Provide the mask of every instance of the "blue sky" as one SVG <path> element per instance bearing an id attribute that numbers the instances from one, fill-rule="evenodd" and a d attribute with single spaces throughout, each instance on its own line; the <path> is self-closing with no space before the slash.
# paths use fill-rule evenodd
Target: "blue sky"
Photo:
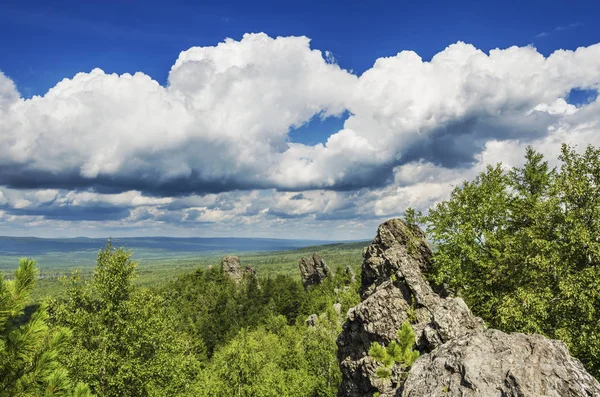
<path id="1" fill-rule="evenodd" d="M 55 235 L 241 235 L 353 239 L 369 237 L 380 220 L 401 214 L 408 205 L 424 208 L 441 199 L 459 180 L 474 176 L 487 160 L 518 164 L 524 144 L 536 143 L 551 157 L 557 150 L 548 142 L 571 139 L 582 144 L 598 134 L 581 127 L 598 124 L 593 115 L 600 78 L 595 57 L 600 39 L 599 1 L 462 1 L 226 2 L 218 5 L 195 2 L 121 1 L 3 1 L 0 5 L 0 119 L 0 138 L 9 149 L 0 153 L 0 234 Z M 213 50 L 192 50 L 222 44 L 227 37 L 234 40 Z M 551 54 L 560 49 L 573 51 L 587 47 L 564 56 Z M 315 224 L 329 228 L 314 236 Z"/>
<path id="2" fill-rule="evenodd" d="M 372 66 L 374 59 L 394 55 L 400 50 L 414 50 L 426 59 L 458 40 L 470 43 L 483 50 L 532 44 L 543 54 L 547 55 L 558 48 L 571 49 L 596 43 L 600 37 L 600 3 L 596 1 L 397 1 L 311 1 L 297 2 L 265 1 L 238 1 L 221 3 L 188 1 L 106 1 L 102 2 L 3 0 L 0 6 L 0 36 L 1 70 L 13 79 L 24 95 L 41 95 L 63 78 L 98 67 L 109 73 L 120 73 L 142 71 L 162 83 L 166 82 L 169 69 L 179 52 L 194 46 L 214 45 L 227 37 L 238 39 L 247 32 L 264 32 L 271 36 L 305 35 L 311 38 L 313 47 L 331 51 L 342 67 L 361 73 Z"/>

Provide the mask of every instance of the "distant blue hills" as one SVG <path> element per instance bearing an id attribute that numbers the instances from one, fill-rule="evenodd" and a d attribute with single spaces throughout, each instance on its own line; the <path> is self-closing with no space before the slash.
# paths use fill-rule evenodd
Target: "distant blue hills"
<path id="1" fill-rule="evenodd" d="M 113 245 L 137 251 L 157 250 L 167 253 L 203 253 L 207 254 L 252 252 L 283 251 L 311 246 L 335 243 L 335 241 L 256 238 L 199 238 L 153 237 L 139 237 L 129 238 L 112 238 Z M 52 238 L 12 237 L 0 236 L 0 256 L 23 256 L 34 257 L 40 255 L 89 251 L 96 252 L 105 246 L 108 240 L 104 238 Z"/>

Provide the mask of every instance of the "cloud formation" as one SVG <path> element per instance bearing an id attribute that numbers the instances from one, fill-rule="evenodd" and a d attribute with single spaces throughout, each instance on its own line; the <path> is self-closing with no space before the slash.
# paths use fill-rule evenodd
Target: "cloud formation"
<path id="1" fill-rule="evenodd" d="M 106 220 L 121 225 L 271 224 L 285 224 L 297 219 L 343 224 L 396 215 L 409 205 L 423 208 L 445 197 L 453 185 L 476 174 L 488 161 L 519 164 L 525 144 L 533 143 L 552 157 L 562 141 L 600 144 L 600 104 L 598 100 L 576 107 L 565 102 L 571 89 L 600 89 L 600 44 L 569 51 L 559 50 L 546 58 L 531 47 L 513 47 L 486 53 L 459 41 L 426 61 L 410 50 L 376 60 L 372 68 L 358 76 L 338 66 L 329 53 L 310 48 L 308 37 L 269 37 L 263 34 L 247 34 L 239 41 L 229 39 L 213 47 L 195 47 L 181 53 L 171 69 L 167 86 L 162 86 L 143 73 L 112 75 L 98 69 L 63 80 L 43 96 L 22 99 L 12 81 L 0 72 L 0 187 L 0 217 L 6 222 L 18 218 L 43 222 L 51 220 Z M 323 143 L 307 145 L 291 141 L 289 132 L 315 118 L 340 115 L 350 113 L 341 130 L 332 132 Z"/>
<path id="2" fill-rule="evenodd" d="M 583 23 L 579 22 L 575 23 L 572 23 L 567 25 L 563 25 L 557 26 L 553 29 L 550 31 L 541 32 L 534 37 L 539 38 L 540 38 L 548 36 L 553 33 L 561 32 L 563 31 L 572 29 L 578 27 L 583 26 Z"/>

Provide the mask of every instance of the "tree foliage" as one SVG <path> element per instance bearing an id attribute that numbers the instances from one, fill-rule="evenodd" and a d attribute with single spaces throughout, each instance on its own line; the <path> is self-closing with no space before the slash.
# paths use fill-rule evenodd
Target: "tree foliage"
<path id="1" fill-rule="evenodd" d="M 70 328 L 74 334 L 69 346 L 69 354 L 61 359 L 75 377 L 89 384 L 93 392 L 99 396 L 168 396 L 188 395 L 193 381 L 200 367 L 200 363 L 189 338 L 183 333 L 178 332 L 173 326 L 173 315 L 161 296 L 133 285 L 136 265 L 130 258 L 130 253 L 122 249 L 115 249 L 110 242 L 99 252 L 95 272 L 92 280 L 81 284 L 77 277 L 71 278 L 67 300 L 52 302 L 52 318 L 56 324 Z"/>
<path id="2" fill-rule="evenodd" d="M 0 396 L 14 397 L 37 396 L 83 397 L 90 396 L 89 389 L 85 384 L 78 384 L 74 386 L 65 367 L 61 365 L 60 358 L 68 354 L 68 342 L 71 336 L 70 330 L 63 328 L 51 328 L 48 324 L 48 314 L 44 304 L 26 311 L 26 306 L 36 278 L 35 262 L 30 259 L 21 259 L 13 280 L 6 280 L 0 276 Z"/>
<path id="3" fill-rule="evenodd" d="M 359 301 L 356 283 L 351 285 L 350 278 L 342 269 L 338 269 L 333 277 L 327 278 L 324 283 L 306 292 L 298 279 L 282 275 L 274 277 L 250 278 L 239 284 L 234 282 L 218 268 L 212 268 L 207 270 L 200 270 L 179 278 L 164 288 L 164 294 L 169 305 L 177 309 L 178 320 L 175 326 L 188 333 L 206 348 L 207 355 L 211 357 L 217 347 L 227 344 L 244 328 L 253 329 L 268 324 L 273 317 L 282 316 L 287 325 L 303 324 L 308 315 L 324 313 L 336 303 L 340 304 L 343 314 Z"/>
<path id="4" fill-rule="evenodd" d="M 433 281 L 464 297 L 472 310 L 493 326 L 504 330 L 538 333 L 563 340 L 592 374 L 600 376 L 600 235 L 600 150 L 590 146 L 582 153 L 564 144 L 560 156 L 560 169 L 551 169 L 541 154 L 528 147 L 524 166 L 506 171 L 501 165 L 490 166 L 472 181 L 455 188 L 449 199 L 433 207 L 427 216 L 419 219 L 427 225 L 428 235 L 437 248 L 434 268 L 430 276 Z"/>
<path id="5" fill-rule="evenodd" d="M 385 347 L 374 341 L 369 350 L 369 355 L 377 361 L 380 365 L 376 370 L 376 377 L 386 379 L 392 375 L 392 368 L 399 363 L 404 371 L 408 372 L 414 362 L 420 355 L 419 351 L 412 349 L 414 348 L 416 336 L 412 327 L 409 322 L 404 322 L 401 327 L 397 332 L 397 340 L 393 340 Z"/>
<path id="6" fill-rule="evenodd" d="M 178 320 L 175 326 L 191 334 L 206 347 L 209 362 L 198 380 L 196 394 L 203 396 L 299 396 L 332 397 L 336 395 L 341 376 L 337 359 L 336 339 L 341 330 L 341 324 L 347 310 L 358 302 L 357 283 L 352 284 L 350 277 L 343 269 L 337 269 L 335 276 L 326 279 L 324 283 L 306 291 L 298 279 L 282 275 L 257 279 L 251 277 L 240 283 L 235 283 L 219 269 L 212 268 L 181 277 L 166 287 L 164 292 L 169 305 L 178 309 Z M 315 326 L 307 326 L 304 322 L 310 314 L 318 314 Z"/>
<path id="7" fill-rule="evenodd" d="M 239 331 L 231 341 L 217 349 L 209 364 L 202 373 L 196 393 L 199 396 L 231 396 L 248 397 L 252 396 L 269 397 L 283 396 L 312 397 L 332 397 L 336 395 L 341 376 L 337 361 L 335 340 L 341 328 L 341 315 L 332 309 L 320 315 L 315 326 L 289 325 L 283 316 L 272 317 L 267 323 L 252 330 L 245 328 Z"/>

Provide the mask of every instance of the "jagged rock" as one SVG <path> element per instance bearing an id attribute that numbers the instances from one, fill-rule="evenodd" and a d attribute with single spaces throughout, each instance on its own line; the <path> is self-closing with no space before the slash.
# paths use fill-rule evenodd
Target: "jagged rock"
<path id="1" fill-rule="evenodd" d="M 239 257 L 235 256 L 226 256 L 222 258 L 221 267 L 222 271 L 230 277 L 233 281 L 238 282 L 243 279 L 244 272 L 241 267 Z"/>
<path id="2" fill-rule="evenodd" d="M 241 266 L 239 257 L 235 256 L 226 256 L 222 258 L 221 264 L 221 268 L 223 272 L 231 278 L 234 282 L 239 283 L 245 279 L 249 279 L 256 278 L 256 269 L 251 266 L 246 266 L 243 269 Z"/>
<path id="3" fill-rule="evenodd" d="M 561 343 L 538 336 L 528 336 L 520 334 L 507 334 L 492 330 L 486 331 L 483 321 L 473 315 L 462 299 L 440 296 L 422 276 L 431 264 L 432 253 L 423 233 L 417 226 L 410 226 L 399 219 L 393 219 L 380 225 L 375 239 L 363 252 L 364 259 L 361 275 L 361 303 L 349 310 L 343 329 L 337 340 L 342 381 L 338 393 L 338 397 L 370 397 L 377 391 L 382 396 L 408 396 L 451 395 L 506 396 L 561 395 L 572 387 L 576 394 L 563 395 L 581 395 L 581 384 L 593 391 L 592 395 L 600 395 L 593 384 L 595 380 L 586 372 L 578 361 L 570 357 Z M 397 338 L 397 331 L 405 321 L 410 322 L 416 334 L 416 347 L 422 354 L 410 371 L 404 389 L 402 384 L 407 375 L 399 364 L 392 367 L 392 377 L 384 381 L 376 377 L 377 363 L 367 354 L 373 342 L 386 345 Z M 463 387 L 454 394 L 443 394 L 444 386 Z M 468 369 L 473 378 L 466 381 L 459 377 Z M 552 380 L 533 382 L 532 377 L 548 377 Z M 532 389 L 524 389 L 523 382 L 532 384 Z M 455 383 L 443 384 L 445 378 L 452 379 Z M 529 351 L 515 352 L 529 345 Z M 515 386 L 506 385 L 505 381 L 519 384 Z M 479 389 L 470 390 L 468 385 L 475 385 Z M 561 362 L 565 370 L 553 364 Z M 505 395 L 499 390 L 510 390 Z M 528 390 L 520 395 L 517 390 Z M 522 359 L 530 364 L 523 366 Z M 489 388 L 482 387 L 489 382 Z M 555 375 L 547 375 L 556 370 Z"/>
<path id="4" fill-rule="evenodd" d="M 405 321 L 410 321 L 417 336 L 417 348 L 422 352 L 427 352 L 453 338 L 484 327 L 482 320 L 472 315 L 468 308 L 461 299 L 449 298 L 445 299 L 436 294 L 422 276 L 422 272 L 428 268 L 432 253 L 422 231 L 417 227 L 411 227 L 399 219 L 393 219 L 379 226 L 376 238 L 363 252 L 364 260 L 362 267 L 360 291 L 362 302 L 350 310 L 342 332 L 338 338 L 338 356 L 343 377 L 338 395 L 352 397 L 372 396 L 375 391 L 382 391 L 380 382 L 375 375 L 376 366 L 368 355 L 369 348 L 374 341 L 386 345 L 397 337 L 397 331 Z"/>
<path id="5" fill-rule="evenodd" d="M 311 257 L 302 257 L 299 262 L 299 267 L 304 288 L 308 288 L 316 284 L 320 284 L 330 275 L 329 269 L 324 260 L 315 252 Z"/>
<path id="6" fill-rule="evenodd" d="M 548 339 L 539 335 L 528 335 L 517 333 L 507 334 L 497 330 L 490 329 L 466 335 L 452 340 L 417 360 L 410 371 L 402 391 L 397 392 L 396 396 L 408 396 L 412 397 L 431 396 L 457 397 L 462 396 L 544 396 L 553 397 L 576 396 L 600 396 L 600 385 L 592 376 L 587 373 L 580 362 L 570 356 L 566 347 L 562 342 Z"/>

